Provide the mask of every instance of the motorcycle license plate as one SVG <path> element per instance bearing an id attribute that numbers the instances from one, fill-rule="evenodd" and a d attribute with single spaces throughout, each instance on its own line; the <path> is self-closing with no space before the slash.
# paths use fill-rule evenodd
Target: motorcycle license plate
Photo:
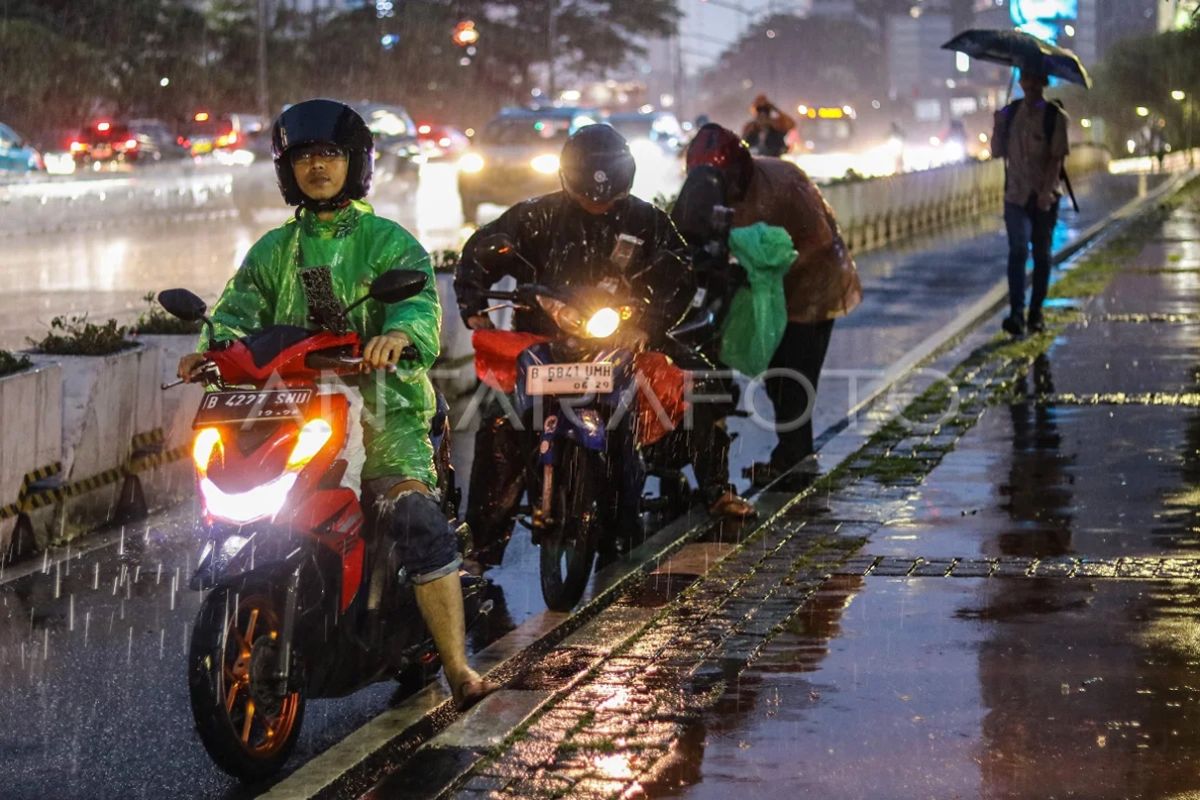
<path id="1" fill-rule="evenodd" d="M 253 391 L 223 391 L 207 393 L 203 397 L 193 424 L 194 428 L 220 424 L 289 419 L 302 419 L 314 392 L 310 387 L 296 389 Z"/>
<path id="2" fill-rule="evenodd" d="M 580 363 L 546 364 L 530 365 L 526 374 L 526 394 L 533 395 L 584 394 L 613 392 L 614 379 L 613 364 L 604 362 L 586 362 Z"/>

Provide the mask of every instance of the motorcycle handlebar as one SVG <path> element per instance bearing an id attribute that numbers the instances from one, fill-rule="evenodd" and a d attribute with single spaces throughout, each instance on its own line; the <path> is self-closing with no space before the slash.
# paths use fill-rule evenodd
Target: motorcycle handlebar
<path id="1" fill-rule="evenodd" d="M 360 370 L 364 359 L 360 356 L 351 356 L 339 354 L 326 354 L 318 351 L 307 355 L 305 361 L 305 366 L 311 369 L 320 370 Z M 399 357 L 399 361 L 415 361 L 420 359 L 420 352 L 415 346 L 409 345 L 403 348 Z M 394 371 L 395 367 L 389 367 L 387 371 Z"/>

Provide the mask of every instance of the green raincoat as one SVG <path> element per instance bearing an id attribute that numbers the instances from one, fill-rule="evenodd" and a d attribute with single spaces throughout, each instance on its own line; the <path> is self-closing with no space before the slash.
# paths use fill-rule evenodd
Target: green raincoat
<path id="1" fill-rule="evenodd" d="M 395 373 L 367 373 L 355 379 L 364 399 L 363 429 L 366 454 L 362 480 L 393 476 L 416 479 L 433 488 L 436 483 L 429 429 L 435 409 L 435 394 L 427 373 L 439 354 L 441 310 L 429 256 L 413 236 L 395 222 L 376 216 L 369 204 L 357 200 L 338 212 L 334 220 L 322 221 L 309 211 L 264 235 L 252 246 L 211 312 L 217 340 L 232 340 L 274 324 L 308 327 L 307 302 L 297 271 L 299 267 L 330 265 L 335 293 L 345 306 L 365 294 L 376 275 L 393 268 L 421 270 L 430 276 L 426 288 L 412 299 L 389 305 L 367 301 L 349 313 L 350 328 L 358 333 L 365 345 L 371 338 L 394 330 L 406 334 L 420 353 L 420 363 L 404 365 Z M 207 335 L 202 335 L 198 351 L 207 349 Z"/>

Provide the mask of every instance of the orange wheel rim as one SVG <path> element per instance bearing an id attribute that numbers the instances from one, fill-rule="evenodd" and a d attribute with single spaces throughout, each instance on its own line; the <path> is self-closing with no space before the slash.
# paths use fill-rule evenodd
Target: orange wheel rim
<path id="1" fill-rule="evenodd" d="M 300 697 L 298 692 L 289 693 L 282 700 L 276 714 L 265 713 L 256 703 L 251 692 L 251 662 L 254 643 L 263 637 L 276 638 L 279 634 L 279 619 L 266 597 L 253 596 L 237 599 L 228 617 L 222 666 L 222 678 L 218 686 L 218 693 L 231 726 L 243 749 L 254 757 L 264 758 L 276 754 L 289 739 L 297 721 Z"/>

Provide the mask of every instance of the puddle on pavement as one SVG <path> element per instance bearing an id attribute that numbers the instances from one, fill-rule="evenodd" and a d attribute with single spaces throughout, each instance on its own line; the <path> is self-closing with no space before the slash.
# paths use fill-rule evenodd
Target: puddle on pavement
<path id="1" fill-rule="evenodd" d="M 1200 641 L 1196 636 L 1200 597 L 1177 584 L 991 579 L 867 579 L 833 578 L 677 744 L 672 762 L 644 786 L 649 796 L 703 800 L 732 797 L 940 798 L 1163 797 L 1200 789 L 1196 665 L 1200 658 Z"/>
<path id="2" fill-rule="evenodd" d="M 1118 392 L 1130 394 L 1157 392 L 1173 394 L 1196 391 L 1196 367 L 1200 362 L 1200 323 L 1120 322 L 1072 326 L 1059 338 L 1049 355 L 1051 366 L 1044 377 L 1047 388 L 1043 392 L 1081 395 Z M 1200 291 L 1200 273 L 1196 277 Z"/>
<path id="3" fill-rule="evenodd" d="M 1200 410 L 1140 405 L 1076 406 L 1024 402 L 991 407 L 927 478 L 918 495 L 873 536 L 869 548 L 873 554 L 944 557 L 1081 555 L 1091 557 L 1198 554 L 1200 541 Z M 1064 389 L 1056 362 L 1040 359 L 1023 387 L 1026 393 L 1051 394 Z M 1084 364 L 1067 371 L 1083 380 Z"/>

